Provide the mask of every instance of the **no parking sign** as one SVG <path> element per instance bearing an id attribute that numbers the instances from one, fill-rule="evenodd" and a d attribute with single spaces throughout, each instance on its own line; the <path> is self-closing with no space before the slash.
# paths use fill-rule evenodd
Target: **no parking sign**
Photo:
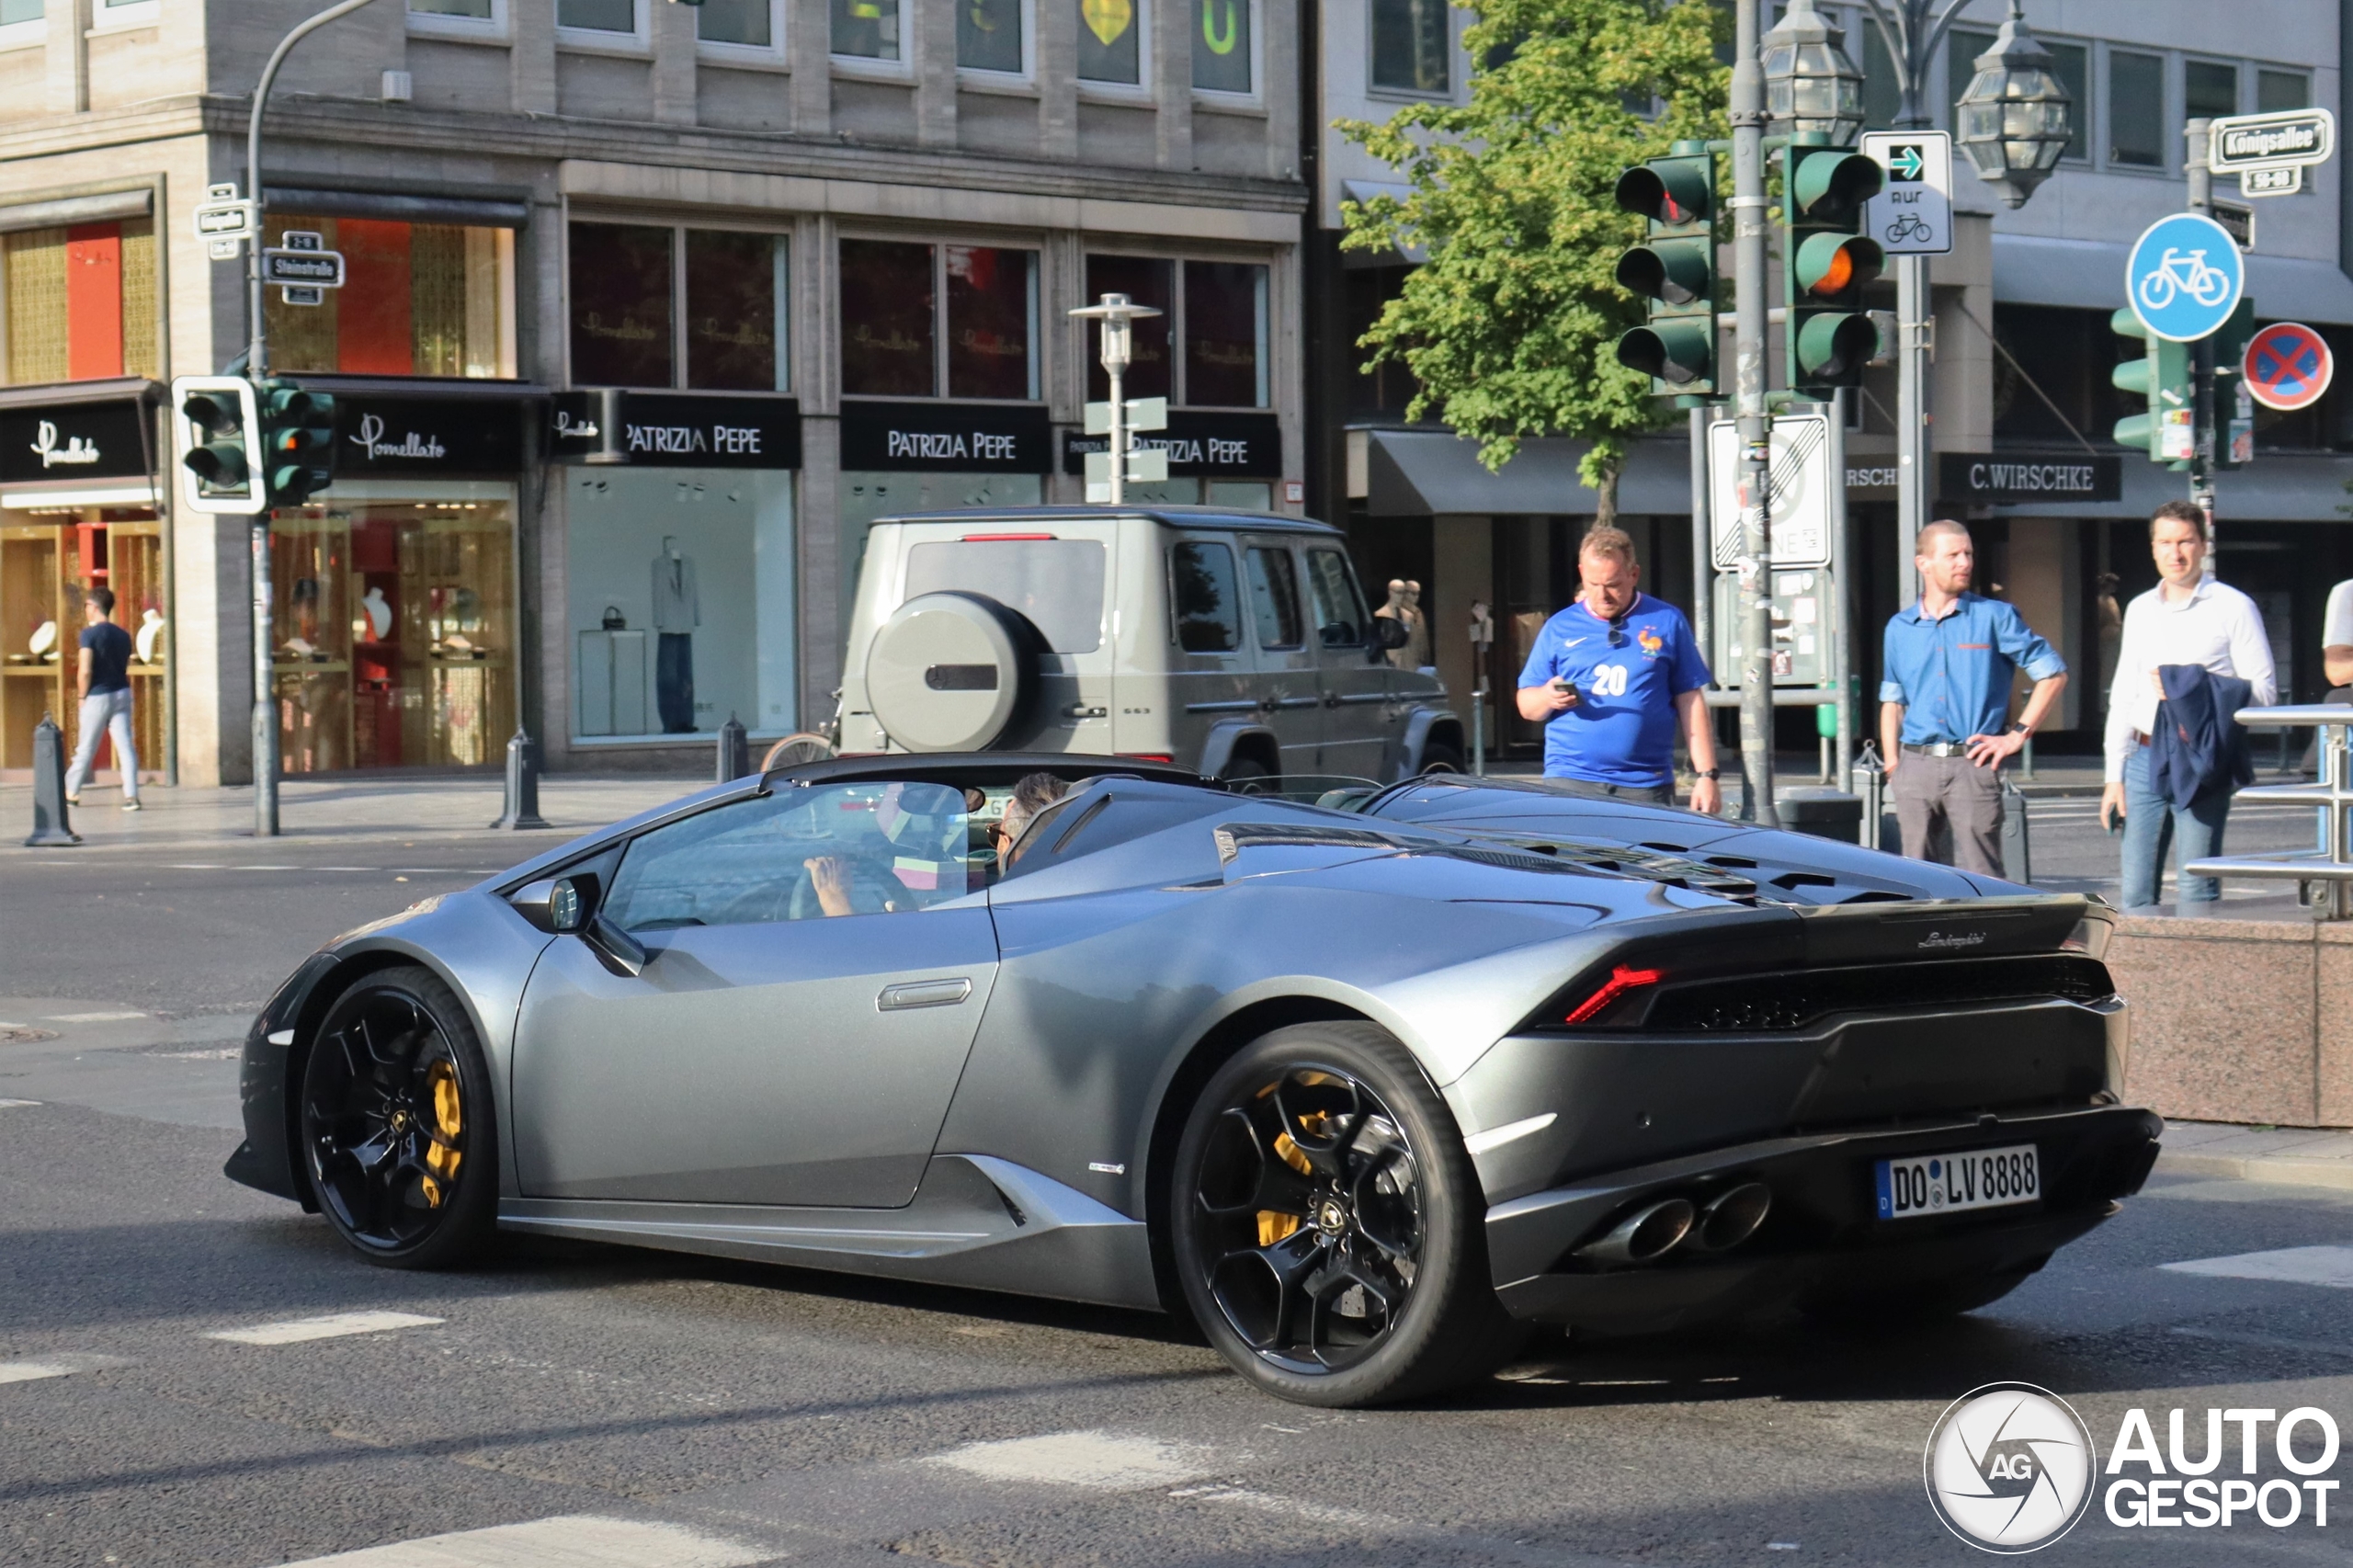
<path id="1" fill-rule="evenodd" d="M 2265 327 L 2249 341 L 2243 362 L 2244 378 L 2250 395 L 2267 407 L 2281 411 L 2295 411 L 2312 405 L 2327 391 L 2333 376 L 2333 357 L 2325 339 L 2315 330 L 2301 324 L 2282 323 Z"/>

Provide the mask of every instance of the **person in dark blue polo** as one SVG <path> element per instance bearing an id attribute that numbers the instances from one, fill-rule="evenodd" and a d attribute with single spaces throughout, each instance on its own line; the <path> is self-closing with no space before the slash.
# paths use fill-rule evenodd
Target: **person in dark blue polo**
<path id="1" fill-rule="evenodd" d="M 1970 593 L 1974 553 L 1969 531 L 1959 522 L 1938 519 L 1918 535 L 1915 562 L 1924 584 L 1921 599 L 1893 617 L 1885 629 L 1881 734 L 1905 855 L 1997 877 L 2002 875 L 2000 766 L 2022 748 L 2067 683 L 2065 664 L 2012 605 Z M 2022 668 L 2035 685 L 2018 722 L 2007 719 L 2015 672 Z"/>

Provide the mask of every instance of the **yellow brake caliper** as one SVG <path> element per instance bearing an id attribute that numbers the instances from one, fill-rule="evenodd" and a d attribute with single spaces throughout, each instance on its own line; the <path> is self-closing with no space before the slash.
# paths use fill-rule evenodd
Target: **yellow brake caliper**
<path id="1" fill-rule="evenodd" d="M 1298 1231 L 1302 1223 L 1300 1217 L 1262 1210 L 1256 1214 L 1259 1245 L 1266 1246 L 1282 1241 Z M 1283 1162 L 1302 1176 L 1313 1178 L 1313 1168 L 1288 1131 L 1278 1133 L 1273 1144 L 1274 1151 Z M 1302 1120 L 1309 1124 L 1305 1130 L 1320 1134 L 1325 1119 L 1321 1112 Z"/>
<path id="2" fill-rule="evenodd" d="M 433 1062 L 427 1072 L 427 1083 L 433 1105 L 434 1127 L 425 1162 L 430 1174 L 421 1178 L 422 1191 L 428 1207 L 438 1208 L 444 1197 L 442 1183 L 454 1182 L 461 1156 L 457 1142 L 462 1132 L 462 1113 L 459 1079 L 453 1065 L 446 1061 Z"/>

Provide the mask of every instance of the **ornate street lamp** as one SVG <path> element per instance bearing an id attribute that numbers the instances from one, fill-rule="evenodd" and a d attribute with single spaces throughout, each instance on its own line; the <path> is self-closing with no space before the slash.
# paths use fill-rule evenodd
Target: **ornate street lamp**
<path id="1" fill-rule="evenodd" d="M 1957 106 L 1959 144 L 1984 180 L 1993 185 L 2011 209 L 2019 208 L 2049 176 L 2071 137 L 2072 102 L 2066 90 L 2051 70 L 2052 55 L 2032 35 L 2024 19 L 2019 0 L 2014 0 L 1992 48 L 1974 59 L 1976 74 Z"/>
<path id="2" fill-rule="evenodd" d="M 1791 0 L 1785 16 L 1758 42 L 1767 91 L 1767 112 L 1776 133 L 1825 133 L 1834 146 L 1851 145 L 1863 124 L 1862 74 L 1843 49 L 1844 31 L 1829 24 L 1815 11 L 1815 0 Z"/>

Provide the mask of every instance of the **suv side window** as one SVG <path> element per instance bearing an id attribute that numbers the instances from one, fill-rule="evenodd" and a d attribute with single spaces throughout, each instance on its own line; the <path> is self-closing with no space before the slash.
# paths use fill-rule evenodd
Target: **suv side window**
<path id="1" fill-rule="evenodd" d="M 654 829 L 631 842 L 602 910 L 608 918 L 631 931 L 765 923 L 840 915 L 907 912 L 963 896 L 980 882 L 968 844 L 969 812 L 963 791 L 938 783 L 874 780 L 801 789 L 780 788 L 766 796 L 738 801 Z"/>
<path id="2" fill-rule="evenodd" d="M 1170 552 L 1170 574 L 1176 631 L 1180 647 L 1188 653 L 1226 653 L 1241 647 L 1240 603 L 1232 550 L 1222 542 L 1188 540 L 1176 543 Z"/>
<path id="3" fill-rule="evenodd" d="M 1334 549 L 1311 549 L 1307 553 L 1307 569 L 1319 642 L 1325 647 L 1347 647 L 1361 645 L 1367 633 L 1367 617 L 1346 556 Z"/>
<path id="4" fill-rule="evenodd" d="M 1259 647 L 1269 650 L 1298 649 L 1303 642 L 1296 568 L 1290 550 L 1278 547 L 1253 547 L 1248 551 L 1248 571 Z"/>

